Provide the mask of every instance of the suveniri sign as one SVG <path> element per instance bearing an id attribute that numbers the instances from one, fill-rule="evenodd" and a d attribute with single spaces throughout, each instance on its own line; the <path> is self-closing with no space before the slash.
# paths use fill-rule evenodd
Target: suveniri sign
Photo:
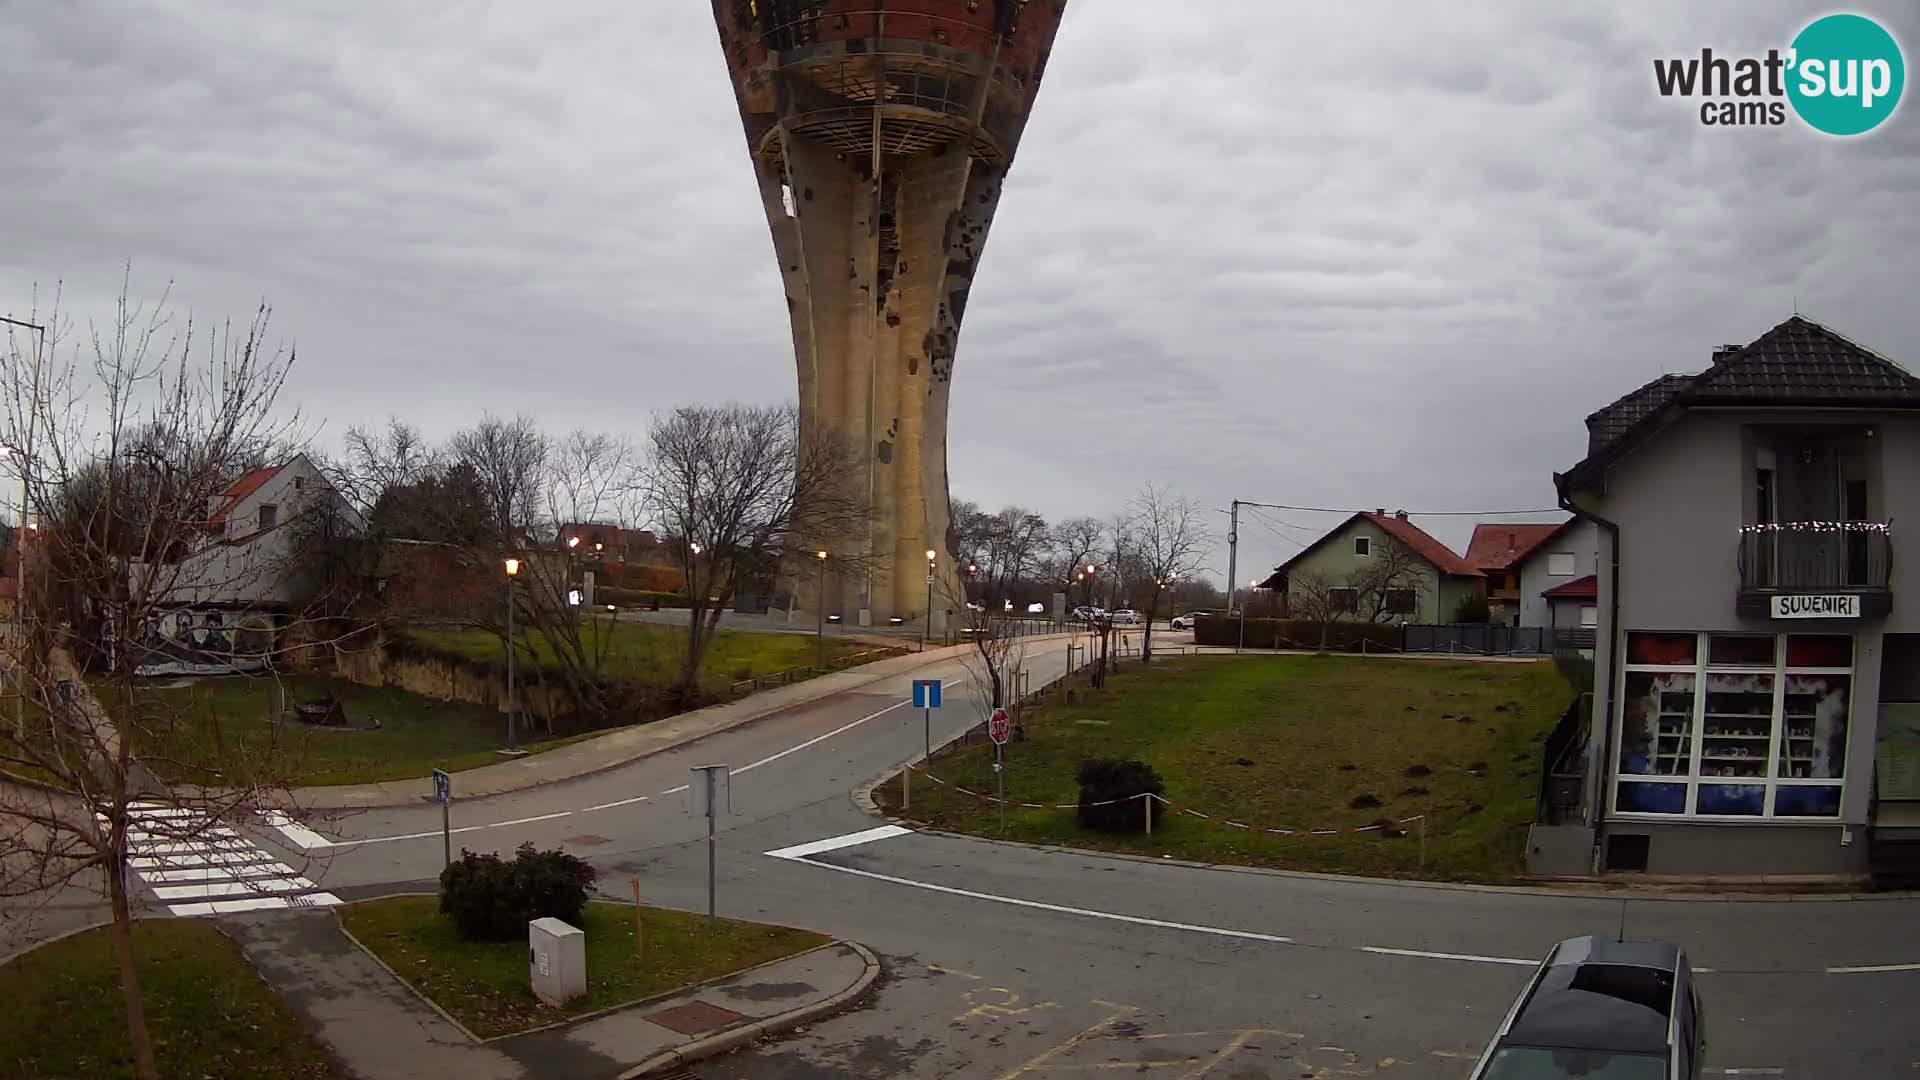
<path id="1" fill-rule="evenodd" d="M 1771 597 L 1771 616 L 1776 619 L 1815 618 L 1856 618 L 1860 616 L 1860 598 L 1856 595 L 1779 595 Z"/>

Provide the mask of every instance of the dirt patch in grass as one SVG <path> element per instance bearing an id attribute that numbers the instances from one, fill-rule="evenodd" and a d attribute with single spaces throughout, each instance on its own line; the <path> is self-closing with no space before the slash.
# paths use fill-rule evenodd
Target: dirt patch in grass
<path id="1" fill-rule="evenodd" d="M 161 1074 L 167 1077 L 218 1077 L 224 1080 L 324 1080 L 335 1075 L 326 1055 L 245 961 L 237 947 L 206 920 L 181 919 L 136 923 L 134 941 L 147 1019 Z M 12 1080 L 112 1080 L 134 1076 L 118 974 L 105 928 L 62 939 L 0 967 L 0 1074 Z"/>
<path id="2" fill-rule="evenodd" d="M 1072 810 L 1010 809 L 1008 839 L 1235 863 L 1348 873 L 1494 882 L 1514 879 L 1523 869 L 1525 831 L 1535 809 L 1540 746 L 1573 695 L 1551 664 L 1482 663 L 1349 657 L 1254 657 L 1197 656 L 1122 667 L 1105 689 L 1028 713 L 1025 739 L 1006 748 L 1009 797 L 1018 802 L 1071 803 L 1079 797 L 1074 775 L 1084 757 L 1136 757 L 1158 769 L 1173 804 L 1252 826 L 1243 830 L 1178 812 L 1156 811 L 1153 835 L 1107 835 L 1079 829 Z M 1000 836 L 997 809 L 947 787 L 915 781 L 912 817 L 944 829 Z M 969 744 L 935 757 L 933 775 L 976 791 L 992 791 L 991 747 Z M 1383 820 L 1393 829 L 1328 836 L 1280 836 L 1262 830 L 1356 829 Z M 1413 815 L 1426 815 L 1427 863 L 1421 867 L 1415 827 L 1398 823 Z M 1490 728 L 1462 727 L 1443 715 L 1492 716 Z M 885 808 L 897 809 L 899 784 L 886 783 L 875 794 Z M 1490 771 L 1485 761 L 1514 762 Z"/>
<path id="3" fill-rule="evenodd" d="M 414 896 L 368 901 L 339 909 L 343 923 L 357 939 L 415 987 L 482 1038 L 512 1033 L 670 992 L 817 947 L 831 939 L 812 932 L 722 919 L 710 930 L 703 915 L 650 908 L 641 909 L 644 953 L 636 957 L 634 907 L 603 902 L 589 903 L 582 920 L 586 938 L 587 994 L 562 1008 L 549 1007 L 534 997 L 528 985 L 526 941 L 475 943 L 460 938 L 449 921 L 438 915 L 436 898 Z"/>

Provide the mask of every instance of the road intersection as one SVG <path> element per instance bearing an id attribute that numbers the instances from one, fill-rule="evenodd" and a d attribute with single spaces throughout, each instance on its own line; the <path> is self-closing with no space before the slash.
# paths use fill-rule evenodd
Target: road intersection
<path id="1" fill-rule="evenodd" d="M 947 705 L 934 716 L 936 742 L 976 724 L 984 713 L 962 664 L 950 658 L 588 777 L 453 806 L 456 847 L 506 851 L 524 841 L 563 846 L 593 861 L 614 893 L 637 878 L 646 902 L 699 910 L 706 905 L 705 825 L 685 799 L 690 767 L 722 761 L 735 768 L 731 813 L 721 821 L 717 882 L 720 913 L 810 928 L 865 943 L 886 958 L 889 975 L 871 1005 L 781 1041 L 696 1067 L 703 1078 L 942 1077 L 1051 1079 L 1133 1070 L 1169 1077 L 1461 1077 L 1536 959 L 1556 940 L 1577 934 L 1625 932 L 1683 942 L 1702 969 L 1715 1076 L 1920 1076 L 1920 1056 L 1907 1019 L 1920 999 L 1920 901 L 1903 898 L 1700 899 L 1372 882 L 1047 850 L 890 826 L 856 807 L 848 792 L 920 753 L 921 715 L 905 705 L 911 678 L 941 678 Z M 440 818 L 423 777 L 421 806 L 346 813 L 257 832 L 280 864 L 344 900 L 432 880 L 441 866 Z M 1042 639 L 1029 648 L 1034 686 L 1060 675 L 1066 650 Z"/>

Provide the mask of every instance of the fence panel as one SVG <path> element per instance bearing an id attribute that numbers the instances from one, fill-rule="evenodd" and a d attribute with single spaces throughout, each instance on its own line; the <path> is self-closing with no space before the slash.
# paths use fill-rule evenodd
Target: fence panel
<path id="1" fill-rule="evenodd" d="M 1553 630 L 1543 627 L 1517 627 L 1488 624 L 1410 624 L 1405 627 L 1405 649 L 1409 652 L 1479 655 L 1549 655 L 1553 650 Z"/>

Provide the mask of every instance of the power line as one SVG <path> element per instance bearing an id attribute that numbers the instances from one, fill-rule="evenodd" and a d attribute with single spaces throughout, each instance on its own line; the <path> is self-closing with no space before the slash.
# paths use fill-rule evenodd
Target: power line
<path id="1" fill-rule="evenodd" d="M 1488 517 L 1567 513 L 1562 507 L 1530 509 L 1488 510 L 1399 511 L 1411 516 L 1455 516 Z M 1240 506 L 1257 507 L 1302 512 L 1349 514 L 1371 512 L 1363 509 L 1303 506 L 1284 504 L 1273 504 L 1239 500 Z"/>

